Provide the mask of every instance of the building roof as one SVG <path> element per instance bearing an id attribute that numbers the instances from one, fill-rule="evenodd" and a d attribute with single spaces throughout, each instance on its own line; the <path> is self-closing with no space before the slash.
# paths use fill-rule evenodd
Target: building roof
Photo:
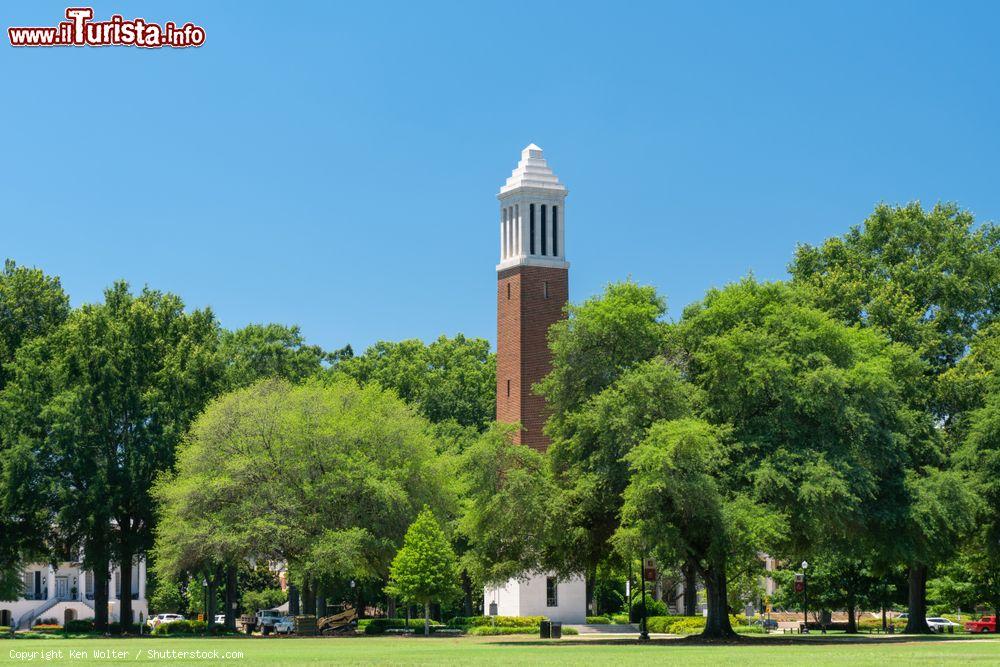
<path id="1" fill-rule="evenodd" d="M 522 150 L 519 163 L 500 190 L 500 196 L 521 188 L 527 188 L 553 190 L 564 194 L 568 191 L 548 166 L 541 148 L 532 142 Z"/>

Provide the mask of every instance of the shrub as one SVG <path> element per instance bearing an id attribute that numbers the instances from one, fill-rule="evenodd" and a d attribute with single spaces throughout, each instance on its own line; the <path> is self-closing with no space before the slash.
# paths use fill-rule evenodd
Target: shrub
<path id="1" fill-rule="evenodd" d="M 613 623 L 618 624 L 630 624 L 629 616 L 626 612 L 621 614 L 615 614 L 611 616 Z"/>
<path id="2" fill-rule="evenodd" d="M 449 621 L 449 625 L 460 627 L 482 627 L 486 626 L 507 627 L 533 627 L 538 628 L 542 620 L 548 620 L 543 616 L 528 616 L 524 617 L 502 616 L 491 617 L 489 616 L 474 616 L 472 617 L 457 617 L 453 618 Z"/>
<path id="3" fill-rule="evenodd" d="M 84 633 L 89 633 L 94 631 L 94 623 L 92 619 L 73 619 L 64 624 L 64 630 L 67 634 Z"/>
<path id="4" fill-rule="evenodd" d="M 612 619 L 608 616 L 587 616 L 585 621 L 589 624 L 612 624 Z"/>
<path id="5" fill-rule="evenodd" d="M 422 618 L 412 618 L 407 626 L 407 619 L 389 618 L 378 618 L 374 619 L 364 619 L 369 622 L 359 622 L 359 627 L 366 635 L 375 635 L 384 634 L 388 628 L 423 628 L 424 622 Z M 431 626 L 442 626 L 441 622 L 431 620 Z"/>
<path id="6" fill-rule="evenodd" d="M 706 619 L 699 616 L 664 616 L 650 617 L 647 621 L 647 628 L 649 632 L 660 633 L 678 634 L 683 635 L 696 634 L 702 631 L 705 627 Z"/>
<path id="7" fill-rule="evenodd" d="M 108 624 L 108 633 L 114 635 L 126 633 L 131 634 L 138 634 L 142 629 L 140 625 L 136 623 L 123 627 L 121 623 L 116 621 Z"/>
<path id="8" fill-rule="evenodd" d="M 667 616 L 669 613 L 667 606 L 664 602 L 647 598 L 646 603 L 649 618 Z M 635 618 L 641 619 L 643 615 L 643 604 L 641 600 L 633 604 Z"/>
<path id="9" fill-rule="evenodd" d="M 167 635 L 190 634 L 205 634 L 207 631 L 207 624 L 205 621 L 191 620 L 179 620 L 167 623 L 163 623 L 156 627 L 153 634 L 159 636 Z"/>

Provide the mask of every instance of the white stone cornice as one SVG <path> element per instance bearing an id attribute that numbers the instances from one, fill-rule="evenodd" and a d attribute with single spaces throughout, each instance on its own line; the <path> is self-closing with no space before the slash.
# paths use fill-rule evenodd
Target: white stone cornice
<path id="1" fill-rule="evenodd" d="M 511 257 L 510 258 L 496 265 L 496 270 L 499 272 L 519 266 L 531 266 L 568 269 L 570 265 L 569 262 L 556 257 L 538 256 Z"/>

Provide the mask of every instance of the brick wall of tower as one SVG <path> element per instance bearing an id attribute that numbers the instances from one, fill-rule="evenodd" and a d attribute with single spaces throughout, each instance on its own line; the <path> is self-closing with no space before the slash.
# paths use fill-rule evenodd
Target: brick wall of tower
<path id="1" fill-rule="evenodd" d="M 542 452 L 548 448 L 549 440 L 542 432 L 547 415 L 545 401 L 531 389 L 551 370 L 551 358 L 547 343 L 547 333 L 550 326 L 564 316 L 563 308 L 568 299 L 568 269 L 517 265 L 498 274 L 497 308 L 497 421 L 507 423 L 521 423 L 523 429 L 515 440 Z"/>

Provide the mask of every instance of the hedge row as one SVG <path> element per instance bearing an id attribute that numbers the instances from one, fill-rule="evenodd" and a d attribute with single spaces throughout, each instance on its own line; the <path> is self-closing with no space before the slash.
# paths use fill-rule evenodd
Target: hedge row
<path id="1" fill-rule="evenodd" d="M 586 616 L 586 624 L 612 624 L 613 622 L 610 616 L 604 615 L 602 616 Z"/>
<path id="2" fill-rule="evenodd" d="M 207 632 L 208 627 L 206 621 L 190 620 L 178 620 L 167 623 L 163 623 L 157 626 L 152 634 L 159 636 L 164 635 L 191 634 L 203 634 Z"/>
<path id="3" fill-rule="evenodd" d="M 451 626 L 469 628 L 489 626 L 490 627 L 527 628 L 533 627 L 538 628 L 542 620 L 548 620 L 543 616 L 527 616 L 523 617 L 501 616 L 474 616 L 472 617 L 455 617 L 449 620 L 448 624 Z"/>
<path id="4" fill-rule="evenodd" d="M 521 626 L 473 626 L 468 631 L 468 635 L 475 636 L 521 635 L 531 635 L 540 636 L 540 626 L 529 627 Z M 577 635 L 578 631 L 574 628 L 563 626 L 562 631 L 562 635 Z"/>
<path id="5" fill-rule="evenodd" d="M 94 623 L 92 619 L 75 619 L 66 622 L 63 628 L 67 634 L 86 633 L 94 632 Z"/>

